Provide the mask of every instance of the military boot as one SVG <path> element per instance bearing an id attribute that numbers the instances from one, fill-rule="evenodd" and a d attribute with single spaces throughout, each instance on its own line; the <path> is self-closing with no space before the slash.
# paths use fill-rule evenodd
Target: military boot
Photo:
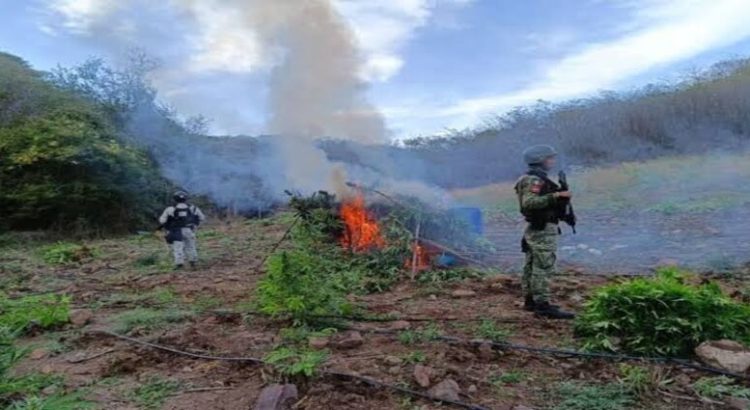
<path id="1" fill-rule="evenodd" d="M 551 305 L 547 302 L 539 302 L 535 304 L 535 309 L 534 311 L 536 315 L 553 319 L 575 319 L 575 314 L 561 310 L 557 306 Z"/>
<path id="2" fill-rule="evenodd" d="M 533 296 L 526 296 L 524 302 L 523 309 L 527 311 L 532 311 L 530 312 L 536 311 L 536 303 L 533 298 Z M 559 305 L 547 304 L 551 307 L 555 309 L 559 309 Z"/>

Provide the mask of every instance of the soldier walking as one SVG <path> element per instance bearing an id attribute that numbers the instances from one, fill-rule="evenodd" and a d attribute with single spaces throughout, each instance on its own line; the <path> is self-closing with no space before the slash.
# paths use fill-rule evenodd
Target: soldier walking
<path id="1" fill-rule="evenodd" d="M 175 266 L 178 270 L 184 266 L 185 258 L 185 253 L 192 268 L 195 267 L 198 258 L 196 244 L 196 231 L 199 225 L 205 220 L 205 216 L 198 207 L 187 203 L 188 195 L 183 191 L 174 192 L 173 198 L 175 204 L 166 208 L 159 218 L 160 228 L 167 230 L 166 240 L 172 249 Z"/>
<path id="2" fill-rule="evenodd" d="M 558 306 L 550 304 L 549 278 L 556 273 L 556 258 L 558 237 L 560 233 L 558 225 L 560 204 L 565 200 L 571 198 L 571 192 L 563 190 L 548 177 L 548 172 L 555 167 L 557 152 L 550 145 L 536 145 L 526 149 L 523 154 L 524 159 L 530 169 L 516 182 L 515 189 L 519 203 L 520 210 L 528 223 L 522 239 L 522 249 L 525 254 L 525 262 L 522 280 L 524 296 L 524 309 L 535 313 L 540 316 L 558 319 L 573 319 L 574 314 L 560 310 Z"/>

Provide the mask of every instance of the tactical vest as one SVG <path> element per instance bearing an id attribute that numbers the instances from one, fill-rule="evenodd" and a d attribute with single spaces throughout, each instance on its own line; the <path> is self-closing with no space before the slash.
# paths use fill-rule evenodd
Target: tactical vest
<path id="1" fill-rule="evenodd" d="M 168 229 L 178 229 L 195 226 L 197 223 L 197 216 L 194 211 L 194 207 L 191 205 L 189 205 L 185 208 L 177 208 L 175 205 L 173 215 L 168 218 L 166 225 Z"/>
<path id="2" fill-rule="evenodd" d="M 530 225 L 532 229 L 539 230 L 543 230 L 547 223 L 559 223 L 558 209 L 554 206 L 549 206 L 542 209 L 527 210 L 521 209 L 521 212 L 525 219 Z M 540 196 L 551 194 L 560 191 L 559 185 L 554 182 L 543 172 L 532 169 L 527 172 L 527 175 L 536 177 L 541 179 L 543 183 L 539 193 Z"/>

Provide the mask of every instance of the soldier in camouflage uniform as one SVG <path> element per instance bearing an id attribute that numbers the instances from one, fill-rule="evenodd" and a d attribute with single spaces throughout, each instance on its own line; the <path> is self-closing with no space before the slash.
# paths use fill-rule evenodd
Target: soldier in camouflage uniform
<path id="1" fill-rule="evenodd" d="M 522 282 L 525 300 L 524 309 L 534 312 L 538 315 L 558 319 L 571 319 L 575 315 L 560 310 L 558 306 L 549 304 L 549 278 L 555 274 L 557 245 L 559 232 L 558 223 L 558 201 L 562 198 L 571 198 L 571 192 L 560 190 L 559 186 L 548 178 L 547 172 L 555 166 L 557 153 L 552 147 L 545 145 L 537 145 L 526 149 L 523 154 L 525 162 L 529 165 L 529 170 L 518 181 L 515 186 L 521 212 L 528 223 L 522 241 L 522 250 L 526 253 Z"/>

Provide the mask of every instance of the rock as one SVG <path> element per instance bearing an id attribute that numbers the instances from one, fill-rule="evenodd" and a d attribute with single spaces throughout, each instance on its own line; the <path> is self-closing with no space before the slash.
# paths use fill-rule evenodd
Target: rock
<path id="1" fill-rule="evenodd" d="M 417 364 L 414 368 L 413 376 L 418 385 L 424 388 L 429 387 L 431 383 L 430 378 L 433 373 L 433 369 L 430 367 Z"/>
<path id="2" fill-rule="evenodd" d="M 394 366 L 400 365 L 404 362 L 401 358 L 394 356 L 387 356 L 384 358 L 384 362 L 389 365 Z"/>
<path id="3" fill-rule="evenodd" d="M 43 358 L 47 356 L 47 351 L 43 349 L 39 348 L 34 350 L 29 354 L 29 358 L 33 360 L 38 360 Z"/>
<path id="4" fill-rule="evenodd" d="M 486 342 L 480 344 L 477 348 L 478 354 L 480 358 L 486 361 L 489 361 L 495 358 L 495 353 L 491 344 Z"/>
<path id="5" fill-rule="evenodd" d="M 434 294 L 430 294 L 429 296 L 429 300 L 434 301 L 436 301 L 438 299 L 436 295 Z"/>
<path id="6" fill-rule="evenodd" d="M 726 401 L 730 408 L 738 410 L 750 410 L 750 400 L 742 398 L 734 397 L 729 397 Z"/>
<path id="7" fill-rule="evenodd" d="M 477 392 L 478 390 L 477 386 L 473 384 L 471 385 L 470 385 L 467 391 L 469 392 L 467 393 L 473 394 Z"/>
<path id="8" fill-rule="evenodd" d="M 401 371 L 401 370 L 400 366 L 393 366 L 388 369 L 388 373 L 392 375 L 398 375 Z"/>
<path id="9" fill-rule="evenodd" d="M 401 320 L 399 321 L 393 322 L 390 327 L 393 330 L 405 330 L 410 328 L 411 326 L 410 322 Z"/>
<path id="10" fill-rule="evenodd" d="M 720 340 L 718 341 L 710 341 L 702 343 L 695 349 L 696 355 L 705 363 L 712 366 L 718 367 L 731 372 L 738 373 L 745 373 L 750 367 L 750 350 L 737 342 L 729 340 Z"/>
<path id="11" fill-rule="evenodd" d="M 293 403 L 297 401 L 298 393 L 296 386 L 292 384 L 287 384 L 283 385 L 279 384 L 275 384 L 268 386 L 262 390 L 256 402 L 254 409 L 257 410 L 280 410 L 291 409 Z"/>
<path id="12" fill-rule="evenodd" d="M 46 396 L 50 396 L 58 392 L 58 386 L 54 385 L 50 385 L 41 390 L 41 393 Z"/>
<path id="13" fill-rule="evenodd" d="M 327 347 L 329 343 L 329 339 L 326 337 L 310 337 L 308 343 L 309 347 L 319 350 Z"/>
<path id="14" fill-rule="evenodd" d="M 75 309 L 70 312 L 69 320 L 74 326 L 79 327 L 85 326 L 87 324 L 92 320 L 93 314 L 90 310 L 86 309 Z"/>
<path id="15" fill-rule="evenodd" d="M 361 335 L 358 331 L 348 331 L 343 333 L 336 346 L 343 349 L 350 349 L 355 348 L 360 346 L 365 342 Z"/>
<path id="16" fill-rule="evenodd" d="M 459 394 L 460 392 L 460 388 L 458 384 L 453 379 L 447 378 L 441 382 L 431 388 L 428 392 L 431 395 L 438 398 L 447 400 L 458 401 L 460 400 Z"/>
<path id="17" fill-rule="evenodd" d="M 456 289 L 458 290 L 454 290 L 451 294 L 452 297 L 456 298 L 460 298 L 471 297 L 476 295 L 476 292 L 473 291 L 468 289 Z"/>

